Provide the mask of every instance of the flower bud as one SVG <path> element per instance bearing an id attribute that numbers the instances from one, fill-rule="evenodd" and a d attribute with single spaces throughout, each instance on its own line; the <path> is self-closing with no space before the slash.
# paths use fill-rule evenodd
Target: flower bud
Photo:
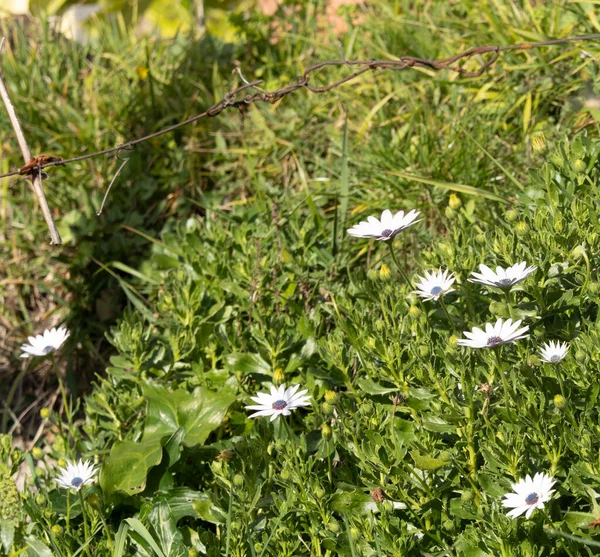
<path id="1" fill-rule="evenodd" d="M 419 352 L 420 356 L 425 357 L 429 355 L 430 353 L 430 351 L 429 346 L 425 345 L 423 345 L 419 347 Z"/>
<path id="2" fill-rule="evenodd" d="M 334 407 L 330 404 L 326 402 L 323 402 L 322 407 L 323 412 L 327 415 L 329 415 L 333 413 Z"/>
<path id="3" fill-rule="evenodd" d="M 229 449 L 225 449 L 221 450 L 217 458 L 224 461 L 228 462 L 232 460 L 234 456 L 235 452 L 233 450 Z"/>
<path id="4" fill-rule="evenodd" d="M 60 468 L 64 468 L 67 466 L 67 462 L 62 458 L 60 458 L 57 462 L 57 466 Z"/>
<path id="5" fill-rule="evenodd" d="M 573 169 L 578 173 L 584 173 L 587 167 L 586 163 L 582 160 L 580 159 L 576 159 L 573 164 Z"/>
<path id="6" fill-rule="evenodd" d="M 461 199 L 454 193 L 450 195 L 449 199 L 448 204 L 451 209 L 456 210 L 461 207 L 462 203 Z"/>
<path id="7" fill-rule="evenodd" d="M 280 472 L 280 478 L 284 480 L 288 480 L 290 478 L 290 474 L 289 470 L 285 469 Z"/>
<path id="8" fill-rule="evenodd" d="M 198 552 L 195 548 L 192 548 L 188 549 L 188 557 L 198 557 Z"/>
<path id="9" fill-rule="evenodd" d="M 451 335 L 448 341 L 451 346 L 456 346 L 457 344 L 458 339 L 455 335 Z"/>
<path id="10" fill-rule="evenodd" d="M 380 269 L 379 272 L 379 278 L 382 280 L 387 280 L 389 279 L 391 275 L 391 271 L 388 265 L 384 263 L 385 264 L 382 264 Z"/>
<path id="11" fill-rule="evenodd" d="M 48 408 L 42 408 L 40 411 L 40 417 L 43 419 L 47 419 L 49 418 L 51 414 L 51 410 Z"/>
<path id="12" fill-rule="evenodd" d="M 565 407 L 567 402 L 564 396 L 560 394 L 558 394 L 554 396 L 553 402 L 555 407 L 559 409 L 561 409 Z"/>
<path id="13" fill-rule="evenodd" d="M 284 382 L 285 380 L 284 373 L 282 369 L 283 368 L 276 368 L 273 374 L 273 382 L 276 384 L 280 384 Z"/>
<path id="14" fill-rule="evenodd" d="M 63 532 L 63 527 L 58 524 L 54 524 L 51 529 L 52 533 L 56 536 L 60 536 Z"/>
<path id="15" fill-rule="evenodd" d="M 317 486 L 314 490 L 314 492 L 313 492 L 317 500 L 320 500 L 325 496 L 326 492 L 324 488 L 320 486 Z"/>
<path id="16" fill-rule="evenodd" d="M 542 152 L 546 149 L 547 145 L 545 136 L 543 132 L 539 132 L 535 134 L 531 137 L 532 147 L 535 152 Z"/>
<path id="17" fill-rule="evenodd" d="M 325 392 L 325 401 L 330 404 L 331 404 L 335 403 L 338 397 L 336 392 L 329 390 Z"/>
<path id="18" fill-rule="evenodd" d="M 457 214 L 456 211 L 449 206 L 447 206 L 445 210 L 445 214 L 446 218 L 450 219 L 454 219 L 455 218 Z"/>
<path id="19" fill-rule="evenodd" d="M 523 221 L 518 221 L 520 222 L 517 222 L 514 229 L 515 229 L 515 233 L 520 236 L 522 236 L 528 233 L 529 231 L 529 227 L 527 223 Z"/>
<path id="20" fill-rule="evenodd" d="M 593 294 L 595 294 L 599 292 L 600 290 L 600 283 L 596 282 L 590 282 L 588 285 L 588 291 Z"/>
<path id="21" fill-rule="evenodd" d="M 336 519 L 332 518 L 328 521 L 327 525 L 327 529 L 334 533 L 335 533 L 339 532 L 340 528 L 339 522 Z"/>
<path id="22" fill-rule="evenodd" d="M 360 537 L 360 533 L 359 529 L 355 527 L 351 527 L 350 530 L 350 535 L 352 538 L 352 539 L 356 540 Z"/>
<path id="23" fill-rule="evenodd" d="M 508 222 L 513 222 L 517 220 L 519 216 L 519 212 L 515 209 L 509 209 L 505 214 L 505 220 Z"/>
<path id="24" fill-rule="evenodd" d="M 376 341 L 373 337 L 369 337 L 367 340 L 367 346 L 372 349 L 374 349 L 376 346 Z"/>
<path id="25" fill-rule="evenodd" d="M 46 500 L 44 496 L 45 495 L 39 494 L 35 497 L 35 501 L 36 505 L 41 506 L 42 506 L 45 504 Z"/>
<path id="26" fill-rule="evenodd" d="M 244 482 L 244 478 L 243 475 L 239 474 L 236 474 L 233 478 L 233 483 L 236 487 L 240 487 L 243 486 Z"/>
<path id="27" fill-rule="evenodd" d="M 410 317 L 415 318 L 416 318 L 420 315 L 421 311 L 417 306 L 413 305 L 412 305 L 409 309 L 408 313 Z"/>
<path id="28" fill-rule="evenodd" d="M 331 428 L 328 424 L 324 424 L 322 428 L 322 434 L 323 438 L 327 440 L 331 438 L 332 436 L 332 430 Z"/>
<path id="29" fill-rule="evenodd" d="M 476 242 L 480 244 L 485 244 L 487 239 L 485 233 L 482 232 L 482 233 L 477 234 L 475 237 Z"/>
<path id="30" fill-rule="evenodd" d="M 586 359 L 586 352 L 580 349 L 575 352 L 575 359 L 580 362 L 584 362 Z"/>
<path id="31" fill-rule="evenodd" d="M 44 456 L 44 454 L 43 450 L 39 447 L 34 447 L 31 452 L 33 458 L 37 460 L 41 460 Z"/>

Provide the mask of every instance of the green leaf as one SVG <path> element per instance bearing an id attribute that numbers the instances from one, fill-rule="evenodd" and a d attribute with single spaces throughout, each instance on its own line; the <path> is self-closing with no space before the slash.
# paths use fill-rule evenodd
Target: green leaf
<path id="1" fill-rule="evenodd" d="M 579 512 L 571 511 L 566 513 L 564 520 L 568 527 L 573 531 L 578 530 L 582 528 L 587 528 L 589 524 L 600 517 L 599 515 L 592 513 Z"/>
<path id="2" fill-rule="evenodd" d="M 417 468 L 421 470 L 427 470 L 432 471 L 447 465 L 451 462 L 448 460 L 421 455 L 418 451 L 411 451 L 410 454 L 414 461 Z"/>
<path id="3" fill-rule="evenodd" d="M 425 178 L 418 176 L 401 172 L 391 171 L 384 171 L 384 173 L 410 180 L 449 190 L 463 193 L 506 203 L 510 202 L 506 199 L 501 197 L 491 192 L 467 185 L 446 182 Z"/>
<path id="4" fill-rule="evenodd" d="M 150 513 L 148 519 L 156 534 L 156 538 L 161 548 L 164 555 L 168 557 L 183 557 L 187 552 L 184 544 L 182 535 L 177 528 L 169 506 L 165 501 L 160 501 L 155 504 Z"/>
<path id="5" fill-rule="evenodd" d="M 272 376 L 271 366 L 266 362 L 262 358 L 259 354 L 250 354 L 232 353 L 227 358 L 227 364 L 235 371 L 247 374 L 260 374 Z"/>
<path id="6" fill-rule="evenodd" d="M 373 500 L 369 494 L 357 490 L 352 492 L 344 492 L 333 495 L 330 501 L 330 508 L 340 513 L 351 511 L 360 514 L 364 514 L 373 511 L 377 509 L 377 504 Z"/>
<path id="7" fill-rule="evenodd" d="M 54 557 L 52 552 L 48 546 L 43 542 L 37 538 L 32 536 L 28 536 L 24 539 L 27 544 L 27 555 L 34 557 Z"/>
<path id="8" fill-rule="evenodd" d="M 435 432 L 444 433 L 452 432 L 456 430 L 456 426 L 449 424 L 441 418 L 432 414 L 428 414 L 424 416 L 422 421 L 423 427 L 429 431 Z"/>
<path id="9" fill-rule="evenodd" d="M 144 395 L 148 400 L 148 414 L 144 437 L 161 437 L 172 434 L 181 426 L 185 432 L 183 443 L 189 447 L 204 443 L 212 431 L 219 427 L 223 420 L 229 407 L 235 401 L 236 397 L 233 393 L 214 392 L 202 387 L 196 388 L 193 393 L 181 390 L 173 391 L 150 385 L 145 385 L 143 389 Z"/>
<path id="10" fill-rule="evenodd" d="M 397 387 L 386 387 L 382 386 L 367 378 L 360 378 L 357 382 L 361 389 L 365 392 L 372 395 L 381 395 L 399 391 L 401 389 Z"/>
<path id="11" fill-rule="evenodd" d="M 124 441 L 115 444 L 106 460 L 102 470 L 100 481 L 104 493 L 109 496 L 119 490 L 131 495 L 143 491 L 146 485 L 147 471 L 161 462 L 163 449 L 158 438 L 144 439 L 140 442 Z"/>
<path id="12" fill-rule="evenodd" d="M 138 518 L 129 518 L 125 520 L 131 529 L 129 533 L 131 538 L 139 545 L 151 556 L 153 552 L 158 557 L 167 557 L 157 543 L 150 533 Z"/>
<path id="13" fill-rule="evenodd" d="M 115 545 L 114 550 L 113 557 L 123 557 L 125 554 L 125 544 L 126 544 L 129 527 L 126 521 L 122 521 L 117 532 L 115 536 Z"/>
<path id="14" fill-rule="evenodd" d="M 15 526 L 13 521 L 4 519 L 5 520 L 0 520 L 0 540 L 5 553 L 8 554 L 14 540 L 15 532 Z"/>
<path id="15" fill-rule="evenodd" d="M 181 518 L 186 517 L 199 518 L 207 522 L 214 524 L 221 524 L 225 522 L 225 518 L 221 510 L 214 506 L 208 494 L 183 487 L 170 490 L 163 494 L 159 494 L 161 499 L 165 501 L 169 506 L 174 520 L 178 522 Z"/>

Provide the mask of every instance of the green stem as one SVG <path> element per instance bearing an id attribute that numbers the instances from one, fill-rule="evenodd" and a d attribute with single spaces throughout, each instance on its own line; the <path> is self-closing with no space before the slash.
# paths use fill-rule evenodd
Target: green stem
<path id="1" fill-rule="evenodd" d="M 501 347 L 494 347 L 493 350 L 496 360 L 498 372 L 501 378 L 503 386 L 505 403 L 507 410 L 510 408 L 510 388 L 505 374 L 502 369 L 501 353 Z"/>
<path id="2" fill-rule="evenodd" d="M 504 293 L 509 314 L 510 319 L 514 322 L 514 318 L 513 309 L 511 298 L 511 293 L 509 289 L 504 289 Z"/>
<path id="3" fill-rule="evenodd" d="M 70 517 L 71 511 L 70 494 L 70 490 L 67 490 L 67 504 L 66 525 L 66 531 L 68 535 L 70 532 Z"/>
<path id="4" fill-rule="evenodd" d="M 456 328 L 454 322 L 451 317 L 449 313 L 445 303 L 443 300 L 442 295 L 441 297 L 440 295 L 439 300 L 440 305 L 444 312 L 446 316 L 446 317 L 450 323 L 453 332 L 456 333 Z"/>
<path id="5" fill-rule="evenodd" d="M 388 243 L 392 258 L 398 270 L 406 283 L 411 289 L 414 289 L 412 283 L 397 259 L 393 246 L 393 238 Z"/>
<path id="6" fill-rule="evenodd" d="M 560 370 L 560 364 L 554 365 L 555 369 L 555 373 L 559 383 L 561 394 L 564 398 L 565 397 L 565 393 L 563 380 L 561 371 Z"/>
<path id="7" fill-rule="evenodd" d="M 83 492 L 83 488 L 80 488 L 78 491 L 79 494 L 83 520 L 84 530 L 84 543 L 90 541 L 88 526 L 87 517 L 85 507 Z M 91 557 L 89 550 L 89 542 L 85 546 L 85 552 L 88 557 Z"/>
<path id="8" fill-rule="evenodd" d="M 69 435 L 74 439 L 73 432 L 73 424 L 71 408 L 69 399 L 67 396 L 65 386 L 59 369 L 54 355 L 52 355 L 51 358 L 52 364 L 58 381 L 61 394 L 63 401 L 63 405 L 67 419 L 67 422 L 69 426 Z M 71 456 L 71 444 L 67 442 L 67 449 L 69 453 L 69 456 Z"/>

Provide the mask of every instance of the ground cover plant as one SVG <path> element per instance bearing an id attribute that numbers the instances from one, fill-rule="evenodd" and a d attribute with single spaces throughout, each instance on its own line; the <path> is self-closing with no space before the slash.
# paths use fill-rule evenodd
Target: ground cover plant
<path id="1" fill-rule="evenodd" d="M 205 122 L 137 149 L 115 185 L 102 216 L 96 216 L 109 175 L 120 161 L 94 159 L 62 169 L 45 183 L 61 212 L 58 221 L 67 245 L 59 250 L 43 245 L 43 220 L 32 210 L 25 181 L 4 181 L 2 314 L 7 401 L 0 444 L 0 549 L 8 555 L 435 555 L 595 555 L 599 546 L 598 337 L 599 148 L 596 107 L 597 43 L 507 55 L 484 76 L 472 80 L 431 72 L 369 75 L 324 97 L 304 94 Z M 265 78 L 267 90 L 282 85 L 314 60 L 340 56 L 336 40 L 317 24 L 320 5 L 307 4 L 298 9 L 282 6 L 273 19 L 254 12 L 238 24 L 238 42 L 147 39 L 147 49 L 109 17 L 89 46 L 73 44 L 38 22 L 7 27 L 11 50 L 3 69 L 27 131 L 40 151 L 98 149 L 159 128 L 202 110 L 230 88 L 236 58 L 246 75 Z M 347 16 L 359 23 L 340 39 L 346 59 L 405 54 L 435 58 L 480 44 L 503 44 L 593 33 L 598 25 L 594 10 L 582 4 L 384 2 L 352 9 Z M 3 136 L 6 169 L 19 165 L 16 147 Z M 35 86 L 39 80 L 53 83 L 54 98 Z M 31 56 L 34 46 L 46 59 Z"/>

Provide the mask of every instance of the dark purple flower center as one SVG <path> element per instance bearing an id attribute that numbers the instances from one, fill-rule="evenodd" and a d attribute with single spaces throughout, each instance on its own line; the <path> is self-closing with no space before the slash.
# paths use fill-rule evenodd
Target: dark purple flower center
<path id="1" fill-rule="evenodd" d="M 278 400 L 272 403 L 272 408 L 275 410 L 282 410 L 286 408 L 287 404 L 287 402 L 283 400 Z"/>
<path id="2" fill-rule="evenodd" d="M 555 354 L 551 356 L 550 359 L 551 362 L 559 362 L 561 360 L 561 356 L 557 354 Z"/>
<path id="3" fill-rule="evenodd" d="M 493 337 L 489 337 L 487 341 L 487 346 L 492 347 L 497 345 L 503 342 L 503 340 L 501 337 L 497 336 L 491 336 Z"/>
<path id="4" fill-rule="evenodd" d="M 498 284 L 504 287 L 510 286 L 513 282 L 513 280 L 508 278 L 505 278 L 498 281 Z"/>
<path id="5" fill-rule="evenodd" d="M 525 499 L 525 503 L 529 505 L 533 505 L 535 504 L 539 501 L 539 497 L 537 493 L 533 492 L 532 491 Z"/>
<path id="6" fill-rule="evenodd" d="M 386 238 L 390 238 L 394 233 L 394 231 L 390 229 L 386 229 L 381 232 L 381 237 Z"/>
<path id="7" fill-rule="evenodd" d="M 436 286 L 431 289 L 431 295 L 435 296 L 439 295 L 442 291 L 443 290 L 442 287 L 438 286 Z"/>
<path id="8" fill-rule="evenodd" d="M 50 346 L 46 346 L 42 351 L 44 355 L 46 355 L 54 351 L 56 347 L 48 345 Z"/>
<path id="9" fill-rule="evenodd" d="M 79 487 L 83 483 L 83 479 L 79 477 L 76 477 L 71 480 L 71 485 L 74 487 Z"/>

